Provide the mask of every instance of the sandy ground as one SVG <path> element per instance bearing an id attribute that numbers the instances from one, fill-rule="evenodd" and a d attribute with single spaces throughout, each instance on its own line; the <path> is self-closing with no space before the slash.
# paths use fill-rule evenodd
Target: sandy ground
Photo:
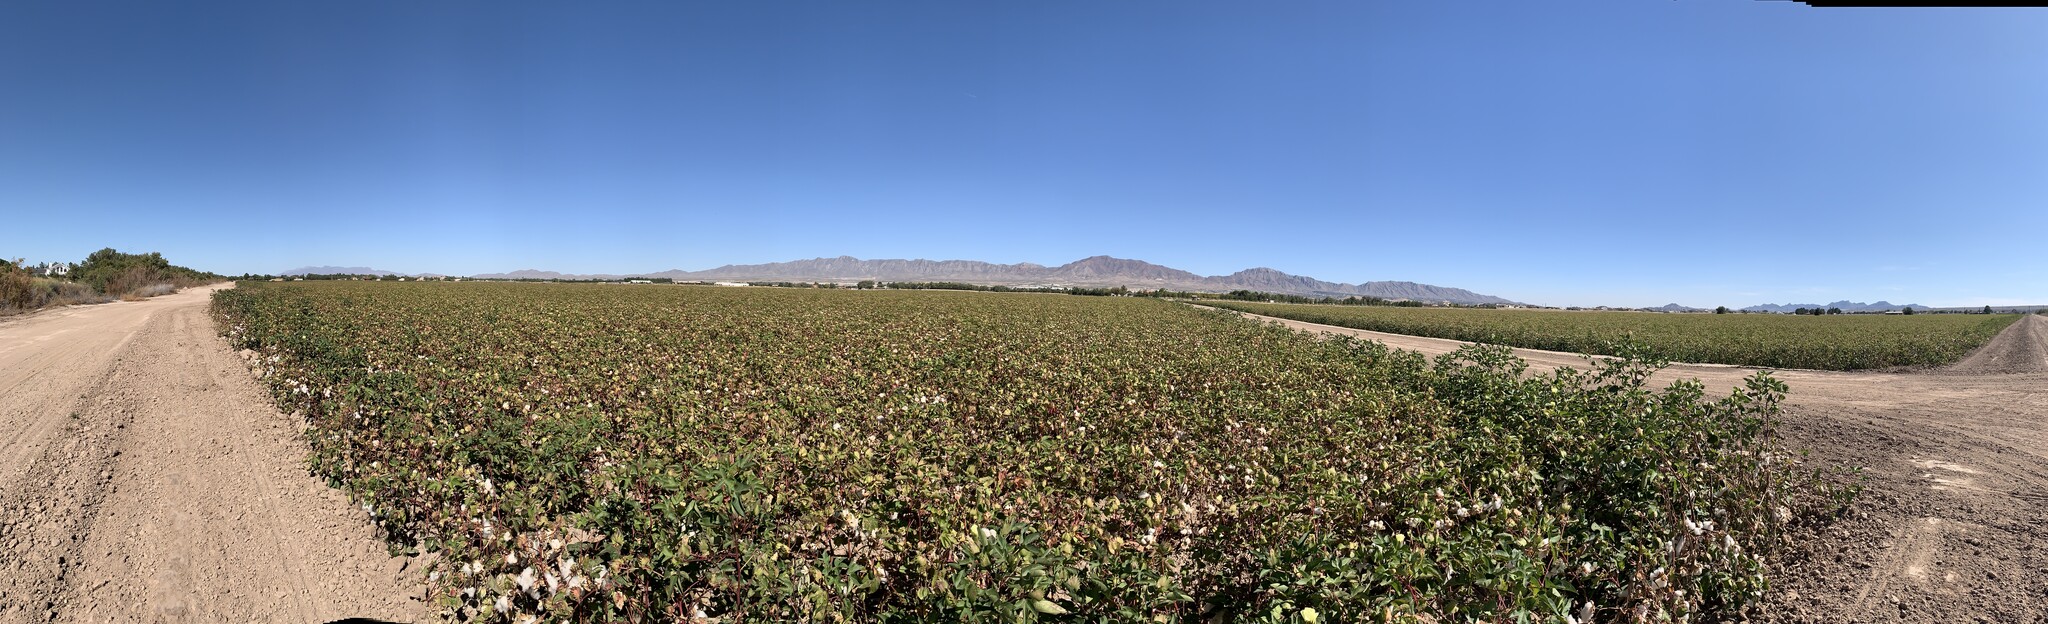
<path id="1" fill-rule="evenodd" d="M 2030 314 L 1961 362 L 1943 369 L 1909 372 L 1778 371 L 1791 388 L 1783 432 L 1793 446 L 1811 449 L 1813 462 L 1864 467 L 1865 491 L 1849 517 L 1824 525 L 1804 527 L 1773 578 L 1776 586 L 1758 616 L 1759 620 L 1798 622 L 2048 622 L 2048 318 Z M 1464 342 L 1374 332 L 1246 314 L 1304 331 L 1353 335 L 1432 355 L 1450 352 Z M 1658 382 L 1697 377 L 1715 394 L 1724 394 L 1756 370 L 1741 367 L 1680 364 L 1661 371 Z M 1517 349 L 1533 368 L 1586 367 L 1584 355 Z"/>
<path id="2" fill-rule="evenodd" d="M 408 558 L 388 556 L 371 523 L 339 493 L 307 474 L 298 421 L 277 412 L 244 363 L 219 337 L 205 309 L 212 287 L 142 301 L 64 308 L 0 322 L 0 436 L 0 622 L 179 622 L 326 621 L 348 617 L 426 620 L 420 581 Z"/>

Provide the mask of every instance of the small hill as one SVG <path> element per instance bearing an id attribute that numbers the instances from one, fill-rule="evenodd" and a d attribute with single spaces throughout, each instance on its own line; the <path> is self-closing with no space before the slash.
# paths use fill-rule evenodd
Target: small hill
<path id="1" fill-rule="evenodd" d="M 1651 308 L 1645 308 L 1643 310 L 1665 312 L 1703 312 L 1707 310 L 1685 306 L 1675 303 L 1670 303 L 1663 306 Z"/>

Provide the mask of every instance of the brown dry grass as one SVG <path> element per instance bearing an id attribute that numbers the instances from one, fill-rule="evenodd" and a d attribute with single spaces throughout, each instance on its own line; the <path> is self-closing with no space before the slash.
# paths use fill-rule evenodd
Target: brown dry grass
<path id="1" fill-rule="evenodd" d="M 94 291 L 88 286 L 74 282 L 36 277 L 26 271 L 14 268 L 0 269 L 0 315 L 12 315 L 46 307 L 78 304 L 103 303 L 112 299 Z"/>

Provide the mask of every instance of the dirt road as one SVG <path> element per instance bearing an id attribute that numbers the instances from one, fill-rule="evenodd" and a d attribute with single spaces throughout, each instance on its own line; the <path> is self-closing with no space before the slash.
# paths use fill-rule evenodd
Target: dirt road
<path id="1" fill-rule="evenodd" d="M 422 585 L 402 558 L 389 557 L 366 517 L 334 490 L 307 475 L 297 422 L 277 412 L 240 359 L 217 334 L 205 309 L 212 287 L 142 301 L 67 308 L 0 322 L 0 524 L 0 622 L 83 621 L 214 622 L 313 622 L 360 616 L 402 620 L 426 619 L 418 596 Z"/>
<path id="2" fill-rule="evenodd" d="M 1945 369 L 1905 373 L 1785 371 L 1774 373 L 1791 387 L 1784 431 L 1793 445 L 1812 449 L 1814 460 L 1865 467 L 1866 489 L 1857 506 L 1858 515 L 1815 530 L 1793 546 L 1761 619 L 1768 621 L 1855 622 L 2048 622 L 2048 318 L 2030 314 L 1963 361 Z M 1357 336 L 1432 355 L 1450 352 L 1464 342 L 1366 331 L 1246 314 L 1301 330 Z M 1658 374 L 1659 383 L 1697 377 L 1718 395 L 1740 384 L 1755 369 L 1715 365 L 1674 365 Z M 1583 355 L 1517 349 L 1533 368 L 1586 367 Z"/>

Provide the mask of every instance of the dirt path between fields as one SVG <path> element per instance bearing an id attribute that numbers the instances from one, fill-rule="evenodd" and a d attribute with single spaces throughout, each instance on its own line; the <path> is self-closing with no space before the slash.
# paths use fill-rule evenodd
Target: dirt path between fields
<path id="1" fill-rule="evenodd" d="M 1791 387 L 1783 432 L 1794 446 L 1812 449 L 1812 462 L 1864 467 L 1866 488 L 1853 516 L 1811 531 L 1791 547 L 1774 578 L 1775 588 L 1758 620 L 1797 622 L 2048 622 L 2048 318 L 2029 314 L 1953 367 L 1915 372 L 1780 371 L 1773 373 Z M 1432 355 L 1447 353 L 1465 342 L 1359 330 L 1246 314 L 1303 331 L 1357 336 Z M 1728 366 L 1680 364 L 1658 373 L 1657 382 L 1696 377 L 1718 396 L 1741 384 L 1755 369 Z M 1517 349 L 1533 369 L 1586 368 L 1584 355 Z"/>
<path id="2" fill-rule="evenodd" d="M 364 513 L 304 469 L 307 446 L 298 438 L 299 422 L 278 412 L 240 359 L 218 335 L 206 310 L 212 286 L 143 301 L 65 308 L 0 322 L 0 622 L 84 621 L 209 622 L 321 622 L 349 617 L 425 620 L 421 586 L 407 559 L 390 557 Z"/>

